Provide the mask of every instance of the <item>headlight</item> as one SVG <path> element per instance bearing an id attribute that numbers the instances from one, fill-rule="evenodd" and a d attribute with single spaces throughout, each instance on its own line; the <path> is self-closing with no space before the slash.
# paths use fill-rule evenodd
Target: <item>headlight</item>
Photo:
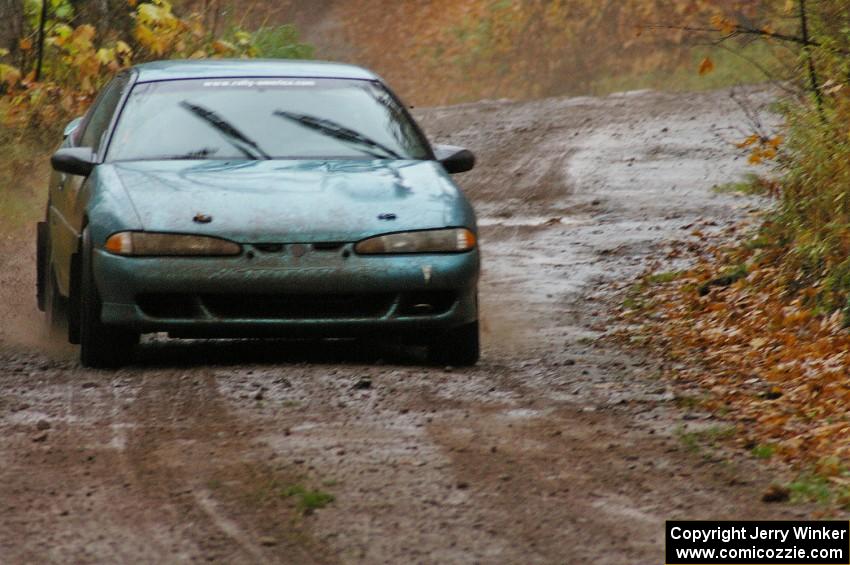
<path id="1" fill-rule="evenodd" d="M 195 235 L 137 232 L 119 232 L 110 236 L 105 243 L 105 248 L 108 252 L 119 255 L 132 256 L 218 256 L 237 255 L 241 253 L 241 246 L 234 242 L 214 237 Z"/>
<path id="2" fill-rule="evenodd" d="M 448 229 L 408 232 L 391 234 L 371 238 L 358 242 L 354 248 L 356 253 L 363 254 L 428 253 L 462 252 L 472 250 L 476 245 L 476 235 L 471 231 L 464 228 L 452 228 Z"/>

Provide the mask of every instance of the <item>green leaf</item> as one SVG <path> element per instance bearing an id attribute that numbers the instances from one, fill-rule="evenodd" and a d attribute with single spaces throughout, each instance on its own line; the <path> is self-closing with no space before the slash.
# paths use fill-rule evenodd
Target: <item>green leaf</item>
<path id="1" fill-rule="evenodd" d="M 67 38 L 72 34 L 73 30 L 69 25 L 62 23 L 57 25 L 53 27 L 52 32 L 53 35 L 58 37 Z"/>
<path id="2" fill-rule="evenodd" d="M 53 13 L 55 18 L 61 20 L 69 20 L 73 18 L 74 12 L 72 6 L 68 5 L 62 5 L 55 9 Z"/>

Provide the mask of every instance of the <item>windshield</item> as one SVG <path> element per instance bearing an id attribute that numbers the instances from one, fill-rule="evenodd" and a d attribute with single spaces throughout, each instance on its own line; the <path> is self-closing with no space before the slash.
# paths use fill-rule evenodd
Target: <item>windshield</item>
<path id="1" fill-rule="evenodd" d="M 384 87 L 376 82 L 361 80 L 321 79 L 246 78 L 242 79 L 198 79 L 140 83 L 135 86 L 121 114 L 108 151 L 108 160 L 225 159 L 429 159 L 427 146 L 404 110 Z"/>

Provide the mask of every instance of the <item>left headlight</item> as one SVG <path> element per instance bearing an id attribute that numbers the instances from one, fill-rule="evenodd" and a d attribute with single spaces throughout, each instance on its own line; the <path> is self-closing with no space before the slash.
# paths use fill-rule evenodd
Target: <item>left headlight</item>
<path id="1" fill-rule="evenodd" d="M 451 229 L 430 230 L 389 234 L 375 237 L 360 241 L 354 247 L 355 252 L 362 254 L 431 253 L 462 252 L 472 250 L 476 245 L 476 236 L 471 230 L 464 228 L 449 228 Z"/>
<path id="2" fill-rule="evenodd" d="M 104 248 L 110 253 L 127 256 L 229 256 L 241 254 L 241 246 L 237 243 L 219 238 L 209 236 L 142 232 L 120 232 L 112 235 L 106 241 Z"/>

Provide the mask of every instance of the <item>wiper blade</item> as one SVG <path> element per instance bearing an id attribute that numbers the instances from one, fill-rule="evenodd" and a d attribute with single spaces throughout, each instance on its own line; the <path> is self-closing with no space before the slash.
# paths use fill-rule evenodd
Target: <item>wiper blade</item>
<path id="1" fill-rule="evenodd" d="M 173 158 L 177 159 L 204 159 L 218 152 L 217 148 L 204 147 L 202 148 L 188 152 L 182 155 L 178 155 Z"/>
<path id="2" fill-rule="evenodd" d="M 143 160 L 204 160 L 218 152 L 218 148 L 205 148 L 207 147 L 181 154 L 168 154 L 149 156 L 143 157 Z"/>
<path id="3" fill-rule="evenodd" d="M 281 110 L 276 110 L 273 115 L 289 120 L 337 139 L 365 147 L 382 151 L 384 155 L 377 154 L 373 151 L 365 151 L 375 157 L 391 157 L 395 159 L 403 159 L 397 152 L 383 144 L 374 140 L 363 134 L 330 120 L 309 115 Z"/>
<path id="4" fill-rule="evenodd" d="M 234 140 L 246 145 L 252 149 L 264 159 L 271 159 L 271 156 L 263 151 L 256 142 L 249 138 L 223 118 L 213 111 L 203 107 L 183 100 L 180 105 L 207 122 L 219 131 L 225 135 L 233 146 L 247 157 L 255 160 L 257 156 L 241 145 L 234 142 Z"/>

